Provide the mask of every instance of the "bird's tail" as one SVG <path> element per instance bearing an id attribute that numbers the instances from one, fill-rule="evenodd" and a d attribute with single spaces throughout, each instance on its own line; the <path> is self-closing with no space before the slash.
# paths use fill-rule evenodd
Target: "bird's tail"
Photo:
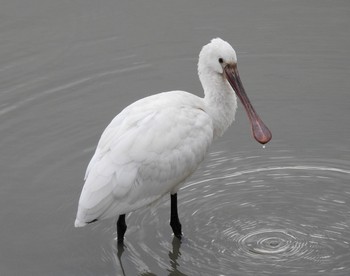
<path id="1" fill-rule="evenodd" d="M 85 222 L 81 222 L 80 220 L 76 219 L 74 225 L 76 227 L 83 227 L 87 225 L 87 223 Z"/>

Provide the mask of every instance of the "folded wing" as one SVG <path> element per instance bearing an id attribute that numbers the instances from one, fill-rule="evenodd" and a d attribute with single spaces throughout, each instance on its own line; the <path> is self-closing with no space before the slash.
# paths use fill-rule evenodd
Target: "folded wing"
<path id="1" fill-rule="evenodd" d="M 195 170 L 203 159 L 213 138 L 212 120 L 203 110 L 201 99 L 185 92 L 179 91 L 159 94 L 139 100 L 125 109 L 111 122 L 102 135 L 94 155 L 89 163 L 85 178 L 85 182 L 80 199 L 75 226 L 83 226 L 92 221 L 115 216 L 134 210 L 151 203 L 167 193 L 176 190 L 181 183 Z"/>

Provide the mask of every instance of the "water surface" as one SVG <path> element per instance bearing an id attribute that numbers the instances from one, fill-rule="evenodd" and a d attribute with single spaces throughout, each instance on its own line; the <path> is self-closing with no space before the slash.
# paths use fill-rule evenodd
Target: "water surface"
<path id="1" fill-rule="evenodd" d="M 179 1 L 166 3 L 158 0 L 144 1 L 89 1 L 6 0 L 1 4 L 0 17 L 0 153 L 1 184 L 0 188 L 1 244 L 0 272 L 6 275 L 172 275 L 348 275 L 350 271 L 350 203 L 349 129 L 350 45 L 350 4 L 346 1 L 273 1 Z M 157 92 L 180 89 L 203 95 L 196 71 L 197 57 L 201 47 L 217 36 L 229 41 L 237 51 L 241 78 L 256 109 L 273 133 L 273 140 L 264 149 L 252 139 L 246 115 L 240 106 L 233 126 L 213 145 L 207 159 L 179 192 L 179 211 L 185 237 L 181 243 L 172 237 L 169 222 L 169 200 L 165 197 L 156 207 L 135 211 L 127 217 L 126 247 L 122 250 L 116 246 L 114 219 L 78 230 L 73 227 L 78 200 L 86 167 L 101 133 L 112 118 L 131 102 Z"/>

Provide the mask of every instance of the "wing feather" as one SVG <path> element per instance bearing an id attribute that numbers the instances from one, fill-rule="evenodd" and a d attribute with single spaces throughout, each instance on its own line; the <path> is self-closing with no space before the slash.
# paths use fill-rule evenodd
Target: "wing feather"
<path id="1" fill-rule="evenodd" d="M 204 157 L 213 138 L 212 122 L 209 116 L 204 112 L 199 99 L 191 94 L 182 92 L 172 94 L 164 93 L 149 97 L 132 104 L 121 112 L 110 124 L 103 133 L 101 137 L 94 155 L 89 163 L 86 174 L 86 178 L 79 202 L 76 226 L 82 226 L 95 219 L 106 218 L 131 211 L 151 203 L 170 191 L 192 174 Z"/>

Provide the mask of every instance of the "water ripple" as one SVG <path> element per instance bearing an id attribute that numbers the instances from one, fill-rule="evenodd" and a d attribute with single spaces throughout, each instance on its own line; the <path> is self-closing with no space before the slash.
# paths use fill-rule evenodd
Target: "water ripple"
<path id="1" fill-rule="evenodd" d="M 302 157 L 284 153 L 284 159 L 280 152 L 274 156 L 249 156 L 246 151 L 229 157 L 226 152 L 215 152 L 203 165 L 188 184 L 179 191 L 179 211 L 184 233 L 184 237 L 176 260 L 169 258 L 172 245 L 168 240 L 171 236 L 171 230 L 168 225 L 169 201 L 167 197 L 151 212 L 146 209 L 130 216 L 130 225 L 139 225 L 131 230 L 133 238 L 133 247 L 126 259 L 137 265 L 139 258 L 146 259 L 153 264 L 147 267 L 158 267 L 160 275 L 165 270 L 172 272 L 176 263 L 176 270 L 181 270 L 182 275 L 257 275 L 318 275 L 323 272 L 329 275 L 346 275 L 350 270 L 350 206 L 349 202 L 350 188 L 348 184 L 350 179 L 349 161 Z M 155 248 L 154 244 L 159 244 L 159 249 Z M 147 270 L 143 265 L 143 273 Z M 137 239 L 140 244 L 135 246 Z M 155 233 L 152 237 L 148 233 Z"/>

